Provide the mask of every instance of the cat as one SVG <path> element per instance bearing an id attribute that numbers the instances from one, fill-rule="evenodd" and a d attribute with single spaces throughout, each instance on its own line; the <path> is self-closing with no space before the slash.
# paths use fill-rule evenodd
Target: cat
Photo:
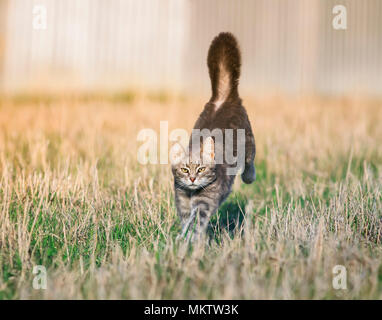
<path id="1" fill-rule="evenodd" d="M 245 146 L 244 161 L 244 167 L 241 176 L 243 183 L 250 184 L 255 180 L 256 176 L 254 161 L 256 151 L 254 138 L 249 120 L 245 109 L 242 105 L 238 92 L 238 86 L 241 63 L 241 53 L 236 39 L 231 33 L 223 32 L 214 38 L 208 52 L 207 62 L 212 90 L 212 95 L 195 124 L 188 148 L 184 149 L 180 144 L 174 144 L 172 151 L 172 172 L 174 177 L 175 201 L 178 215 L 180 219 L 182 228 L 180 236 L 194 241 L 201 238 L 205 235 L 210 218 L 229 195 L 235 178 L 235 174 L 228 174 L 229 169 L 235 167 L 236 163 L 228 163 L 226 156 L 220 164 L 216 160 L 216 151 L 230 147 L 233 155 L 238 156 L 238 144 L 234 138 L 234 144 L 228 145 L 226 135 L 221 143 L 214 135 L 204 137 L 200 148 L 194 148 L 194 141 L 200 142 L 200 135 L 195 137 L 194 132 L 199 130 L 208 129 L 210 133 L 215 129 L 223 130 L 232 129 L 237 138 L 239 129 L 245 129 L 243 146 Z"/>

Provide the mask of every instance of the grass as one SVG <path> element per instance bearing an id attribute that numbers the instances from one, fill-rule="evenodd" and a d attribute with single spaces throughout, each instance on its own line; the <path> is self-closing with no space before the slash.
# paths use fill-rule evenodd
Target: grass
<path id="1" fill-rule="evenodd" d="M 174 204 L 171 173 L 167 165 L 140 165 L 136 159 L 138 130 L 151 127 L 159 132 L 159 120 L 168 120 L 170 129 L 183 128 L 190 130 L 203 105 L 199 99 L 139 98 L 129 93 L 126 97 L 87 99 L 3 99 L 0 106 L 0 298 L 5 299 L 250 299 L 382 299 L 382 144 L 382 110 L 380 101 L 366 98 L 273 97 L 244 100 L 253 126 L 257 144 L 257 182 L 246 186 L 237 179 L 233 192 L 209 224 L 209 243 L 191 248 L 174 240 L 180 230 Z M 48 274 L 46 291 L 33 289 L 33 268 L 36 264 L 45 266 Z M 347 271 L 347 290 L 334 290 L 332 284 L 334 265 L 344 265 Z"/>

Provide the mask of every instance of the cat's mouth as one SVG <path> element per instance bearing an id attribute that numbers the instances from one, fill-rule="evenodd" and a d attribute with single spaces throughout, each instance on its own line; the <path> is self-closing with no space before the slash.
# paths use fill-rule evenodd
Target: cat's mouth
<path id="1" fill-rule="evenodd" d="M 204 186 L 204 185 L 200 183 L 190 182 L 192 183 L 187 184 L 187 188 L 190 190 L 198 190 L 203 188 Z"/>

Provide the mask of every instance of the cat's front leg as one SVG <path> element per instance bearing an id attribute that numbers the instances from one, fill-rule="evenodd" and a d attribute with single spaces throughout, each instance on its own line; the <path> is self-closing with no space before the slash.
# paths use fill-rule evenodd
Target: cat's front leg
<path id="1" fill-rule="evenodd" d="M 178 188 L 175 185 L 175 200 L 177 212 L 179 218 L 181 223 L 181 232 L 177 237 L 177 239 L 183 238 L 186 234 L 189 227 L 193 220 L 194 216 L 192 216 L 191 207 L 191 200 L 190 196 L 185 190 Z"/>
<path id="2" fill-rule="evenodd" d="M 192 232 L 193 227 L 195 223 L 196 212 L 195 208 L 193 211 L 192 209 L 189 215 L 189 216 L 183 218 L 181 222 L 182 227 L 181 233 L 179 236 L 180 238 L 184 238 L 187 234 L 187 238 L 189 238 L 189 237 Z"/>
<path id="3" fill-rule="evenodd" d="M 190 240 L 193 242 L 200 240 L 205 236 L 207 227 L 209 222 L 210 218 L 216 209 L 216 205 L 210 205 L 205 202 L 201 202 L 196 204 L 192 207 L 191 212 L 187 219 L 182 219 L 182 229 L 181 233 L 177 238 Z"/>
<path id="4" fill-rule="evenodd" d="M 215 213 L 219 205 L 219 200 L 214 196 L 219 194 L 214 189 L 212 193 L 206 190 L 198 195 L 189 196 L 187 192 L 181 189 L 175 189 L 175 197 L 177 210 L 181 223 L 181 232 L 177 239 L 182 239 L 186 238 L 187 240 L 196 241 L 204 236 L 211 216 Z"/>
<path id="5" fill-rule="evenodd" d="M 208 198 L 200 198 L 202 199 L 197 198 L 191 202 L 192 209 L 192 213 L 194 216 L 193 224 L 189 228 L 190 232 L 188 238 L 193 242 L 200 240 L 206 235 L 206 231 L 209 221 L 211 217 L 216 211 L 218 207 L 217 200 Z"/>

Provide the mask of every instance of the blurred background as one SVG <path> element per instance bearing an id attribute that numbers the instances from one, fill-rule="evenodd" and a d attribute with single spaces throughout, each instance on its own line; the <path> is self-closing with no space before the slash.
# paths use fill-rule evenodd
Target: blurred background
<path id="1" fill-rule="evenodd" d="M 306 93 L 315 93 L 323 95 L 360 93 L 380 96 L 382 91 L 382 0 L 243 0 L 239 1 L 233 0 L 110 0 L 0 0 L 0 89 L 2 93 L 74 91 L 163 90 L 195 95 L 209 94 L 209 81 L 206 64 L 207 51 L 212 38 L 222 31 L 231 31 L 236 35 L 242 48 L 243 64 L 241 83 L 241 92 L 246 95 L 280 92 L 295 94 Z M 336 15 L 332 12 L 334 5 L 343 4 L 347 10 L 347 30 L 334 30 L 332 23 Z"/>

